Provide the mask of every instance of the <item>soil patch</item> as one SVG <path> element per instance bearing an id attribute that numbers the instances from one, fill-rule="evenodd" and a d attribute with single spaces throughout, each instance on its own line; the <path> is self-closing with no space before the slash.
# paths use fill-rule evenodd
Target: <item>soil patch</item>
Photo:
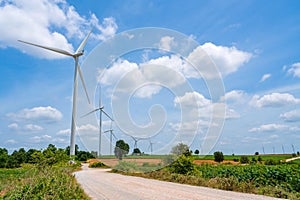
<path id="1" fill-rule="evenodd" d="M 220 163 L 213 161 L 215 160 L 194 160 L 193 162 L 196 164 L 200 165 L 203 164 L 218 164 Z M 236 165 L 240 163 L 238 162 L 236 162 L 232 160 L 223 160 L 225 161 L 221 162 L 221 164 L 225 164 L 227 163 L 234 164 Z"/>
<path id="2" fill-rule="evenodd" d="M 144 163 L 155 164 L 162 163 L 161 159 L 148 159 L 140 158 L 142 159 L 136 158 L 124 158 L 123 161 L 130 162 L 134 162 L 138 164 L 138 165 L 142 165 Z M 113 158 L 115 159 L 109 158 L 103 158 L 99 159 L 91 159 L 87 162 L 92 163 L 97 162 L 101 162 L 108 166 L 113 167 L 117 165 L 119 161 L 120 160 Z"/>

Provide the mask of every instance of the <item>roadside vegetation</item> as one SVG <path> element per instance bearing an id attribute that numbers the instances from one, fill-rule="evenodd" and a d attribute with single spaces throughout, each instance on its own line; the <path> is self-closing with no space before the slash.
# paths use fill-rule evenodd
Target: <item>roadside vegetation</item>
<path id="1" fill-rule="evenodd" d="M 29 199 L 89 199 L 89 198 L 80 187 L 72 173 L 76 170 L 78 170 L 81 165 L 80 161 L 84 161 L 89 158 L 94 157 L 89 152 L 79 151 L 76 145 L 76 156 L 77 164 L 67 164 L 70 159 L 69 155 L 69 148 L 63 149 L 59 149 L 50 143 L 47 148 L 43 150 L 39 150 L 31 149 L 26 152 L 22 147 L 19 151 L 15 151 L 10 155 L 8 154 L 6 149 L 0 148 L 0 158 L 1 162 L 0 175 L 0 199 L 20 199 L 24 200 Z"/>
<path id="2" fill-rule="evenodd" d="M 206 160 L 217 161 L 212 164 L 205 163 L 198 165 L 194 162 L 199 156 L 192 155 L 191 151 L 187 150 L 179 156 L 178 152 L 163 157 L 163 162 L 166 167 L 152 164 L 152 170 L 147 171 L 143 169 L 143 166 L 139 166 L 135 163 L 121 161 L 112 171 L 124 174 L 156 179 L 166 181 L 209 187 L 226 190 L 258 194 L 281 198 L 296 199 L 300 199 L 300 163 L 298 159 L 288 163 L 281 161 L 284 159 L 291 158 L 291 155 L 272 155 L 237 156 L 223 156 L 223 152 L 216 152 Z M 228 162 L 229 158 L 236 161 L 234 165 Z M 178 150 L 180 148 L 174 148 Z"/>

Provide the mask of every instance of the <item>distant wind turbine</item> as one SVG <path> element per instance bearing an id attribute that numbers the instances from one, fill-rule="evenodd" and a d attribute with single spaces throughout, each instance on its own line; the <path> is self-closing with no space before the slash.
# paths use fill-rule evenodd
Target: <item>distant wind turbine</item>
<path id="1" fill-rule="evenodd" d="M 151 142 L 151 140 L 149 141 L 149 145 L 148 150 L 150 148 L 151 155 L 152 155 L 153 149 L 153 144 L 155 143 Z"/>
<path id="2" fill-rule="evenodd" d="M 102 137 L 101 139 L 102 131 L 102 113 L 103 113 L 112 121 L 114 121 L 113 118 L 108 115 L 104 110 L 104 106 L 102 106 L 101 97 L 101 87 L 99 87 L 99 107 L 86 114 L 83 116 L 81 117 L 84 117 L 94 112 L 100 111 L 99 116 L 100 114 L 99 119 L 99 156 L 101 156 L 101 149 Z"/>
<path id="3" fill-rule="evenodd" d="M 131 137 L 134 141 L 134 148 L 137 148 L 137 142 L 140 140 L 132 136 Z"/>
<path id="4" fill-rule="evenodd" d="M 18 40 L 18 41 L 26 44 L 35 46 L 41 48 L 51 51 L 68 56 L 73 57 L 75 61 L 75 66 L 73 95 L 73 99 L 72 118 L 71 127 L 70 148 L 70 156 L 74 156 L 75 154 L 75 142 L 76 122 L 76 113 L 77 109 L 76 105 L 77 101 L 78 81 L 77 76 L 78 78 L 78 71 L 88 100 L 90 104 L 90 100 L 87 91 L 85 83 L 83 77 L 78 60 L 80 59 L 78 58 L 84 54 L 84 50 L 83 49 L 92 31 L 90 31 L 86 37 L 84 39 L 74 54 L 67 51 L 56 48 L 44 46 L 27 42 L 20 40 Z"/>
<path id="5" fill-rule="evenodd" d="M 112 137 L 113 135 L 116 140 L 117 138 L 113 132 L 112 125 L 112 120 L 111 122 L 110 129 L 103 132 L 105 133 L 110 132 L 110 155 L 112 155 Z"/>

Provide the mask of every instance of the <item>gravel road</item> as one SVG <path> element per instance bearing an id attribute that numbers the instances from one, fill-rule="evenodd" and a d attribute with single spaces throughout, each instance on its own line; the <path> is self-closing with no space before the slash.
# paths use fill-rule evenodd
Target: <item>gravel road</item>
<path id="1" fill-rule="evenodd" d="M 97 200 L 139 200 L 137 199 L 144 200 L 148 199 L 157 200 L 220 200 L 218 199 L 227 200 L 265 200 L 276 199 L 259 195 L 248 194 L 235 192 L 219 190 L 203 187 L 193 186 L 149 179 L 122 175 L 108 172 L 108 169 L 90 169 L 87 164 L 83 164 L 82 170 L 74 173 L 77 180 L 85 191 L 92 199 Z"/>

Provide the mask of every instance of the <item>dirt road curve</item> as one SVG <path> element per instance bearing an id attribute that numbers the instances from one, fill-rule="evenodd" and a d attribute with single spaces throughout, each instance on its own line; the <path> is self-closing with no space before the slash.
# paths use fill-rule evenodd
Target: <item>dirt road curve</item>
<path id="1" fill-rule="evenodd" d="M 166 182 L 136 177 L 126 176 L 107 172 L 107 169 L 90 169 L 86 163 L 82 170 L 74 173 L 77 180 L 88 195 L 95 200 L 99 199 L 100 200 L 145 200 L 149 199 L 156 200 L 184 200 L 182 199 L 191 200 L 215 200 L 219 199 L 226 200 L 265 200 L 275 199 L 268 197 L 258 195 L 248 194 L 212 189 L 204 187 L 200 187 Z"/>

